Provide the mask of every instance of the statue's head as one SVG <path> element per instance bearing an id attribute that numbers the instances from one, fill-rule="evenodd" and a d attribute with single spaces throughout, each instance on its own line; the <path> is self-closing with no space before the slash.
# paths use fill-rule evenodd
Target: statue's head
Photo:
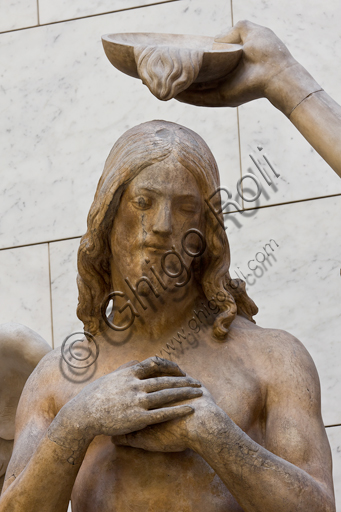
<path id="1" fill-rule="evenodd" d="M 115 273 L 127 277 L 132 284 L 144 274 L 147 264 L 159 264 L 164 253 L 173 247 L 180 254 L 185 266 L 193 270 L 193 279 L 197 280 L 208 300 L 223 291 L 226 299 L 219 303 L 220 311 L 216 318 L 213 329 L 217 339 L 222 340 L 227 337 L 228 329 L 237 312 L 250 320 L 259 310 L 245 292 L 245 283 L 239 280 L 231 280 L 229 273 L 230 257 L 228 242 L 225 231 L 205 203 L 219 187 L 219 174 L 216 162 L 209 148 L 200 136 L 191 130 L 177 124 L 163 121 L 152 121 L 133 128 L 122 135 L 113 147 L 106 162 L 88 217 L 87 232 L 82 238 L 78 254 L 78 276 L 79 300 L 77 315 L 83 322 L 86 331 L 96 334 L 101 328 L 101 306 L 114 288 Z M 193 233 L 187 239 L 189 249 L 184 252 L 182 242 L 183 236 L 190 228 L 201 232 L 206 248 L 201 257 L 193 258 L 190 254 L 200 252 L 197 246 L 199 237 Z"/>

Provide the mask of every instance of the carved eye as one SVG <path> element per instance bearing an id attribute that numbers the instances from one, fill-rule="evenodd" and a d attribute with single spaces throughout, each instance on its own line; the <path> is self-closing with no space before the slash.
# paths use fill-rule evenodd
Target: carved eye
<path id="1" fill-rule="evenodd" d="M 189 214 L 195 214 L 199 209 L 199 205 L 193 202 L 189 201 L 190 202 L 183 202 L 183 203 L 179 205 L 179 208 L 182 213 Z"/>
<path id="2" fill-rule="evenodd" d="M 149 209 L 151 206 L 152 202 L 150 198 L 142 197 L 144 196 L 138 196 L 133 202 L 134 206 L 139 209 L 144 210 Z"/>
<path id="3" fill-rule="evenodd" d="M 189 213 L 194 214 L 197 210 L 195 206 L 193 205 L 183 205 L 181 208 L 182 211 L 186 213 Z"/>

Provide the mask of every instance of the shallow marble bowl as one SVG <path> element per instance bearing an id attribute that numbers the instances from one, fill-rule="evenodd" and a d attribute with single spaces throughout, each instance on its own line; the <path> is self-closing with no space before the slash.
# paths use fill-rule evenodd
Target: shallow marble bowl
<path id="1" fill-rule="evenodd" d="M 188 35 L 165 34 L 157 33 L 120 33 L 118 34 L 109 34 L 102 36 L 102 41 L 105 52 L 112 65 L 122 72 L 128 75 L 136 78 L 140 78 L 138 72 L 134 54 L 134 48 L 140 46 L 168 47 L 195 49 L 204 51 L 202 65 L 194 83 L 206 82 L 219 79 L 225 76 L 235 68 L 242 54 L 242 46 L 237 44 L 216 43 L 213 37 Z"/>

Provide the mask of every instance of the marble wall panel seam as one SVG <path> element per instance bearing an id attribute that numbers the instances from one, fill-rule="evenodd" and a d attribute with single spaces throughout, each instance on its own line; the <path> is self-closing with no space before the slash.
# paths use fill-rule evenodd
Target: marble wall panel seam
<path id="1" fill-rule="evenodd" d="M 247 208 L 243 207 L 238 211 L 229 211 L 224 213 L 224 216 L 240 214 L 254 212 L 258 210 L 262 210 L 266 208 L 276 207 L 280 206 L 284 206 L 293 204 L 306 202 L 319 200 L 332 198 L 335 197 L 341 197 L 341 196 L 340 192 L 336 194 L 322 196 L 314 198 L 299 199 L 281 203 L 274 203 L 266 205 L 261 205 L 254 207 Z"/>
<path id="2" fill-rule="evenodd" d="M 18 245 L 6 247 L 0 247 L 0 252 L 3 251 L 7 250 L 16 249 L 33 246 L 42 245 L 47 243 L 48 244 L 58 242 L 69 241 L 67 240 L 81 239 L 82 235 L 77 235 L 77 236 L 61 238 L 58 239 L 48 240 L 37 242 L 30 243 Z"/>
<path id="3" fill-rule="evenodd" d="M 308 198 L 289 201 L 287 202 L 277 203 L 266 205 L 262 205 L 255 207 L 246 208 L 243 206 L 239 213 L 236 211 L 226 212 L 225 215 L 247 212 L 251 212 L 255 210 L 280 206 L 318 200 L 326 199 L 334 197 L 341 197 L 341 192 L 336 194 L 316 197 L 314 198 Z M 61 238 L 49 240 L 45 240 L 38 242 L 31 243 L 12 246 L 4 247 L 0 247 L 0 252 L 2 251 L 21 248 L 39 245 L 59 242 L 63 242 L 71 240 L 81 239 L 82 235 L 75 235 L 77 236 Z"/>
<path id="4" fill-rule="evenodd" d="M 234 26 L 234 22 L 233 7 L 233 0 L 230 0 L 230 4 L 231 16 L 231 21 L 232 27 Z"/>
<path id="5" fill-rule="evenodd" d="M 35 24 L 37 25 L 33 25 L 17 28 L 8 30 L 0 31 L 0 35 L 3 34 L 7 34 L 9 33 L 22 31 L 35 28 L 37 28 L 41 25 Z"/>
<path id="6" fill-rule="evenodd" d="M 50 246 L 50 243 L 47 244 L 48 252 L 48 262 L 49 282 L 49 289 L 50 307 L 51 327 L 51 334 L 52 348 L 54 348 L 54 337 L 53 318 L 53 312 L 52 293 L 52 288 L 51 269 Z"/>
<path id="7" fill-rule="evenodd" d="M 37 0 L 13 0 L 8 2 L 2 1 L 0 7 L 0 33 L 7 32 L 11 32 L 20 29 L 35 26 L 37 21 Z"/>
<path id="8" fill-rule="evenodd" d="M 25 30 L 29 29 L 42 27 L 64 23 L 91 18 L 102 16 L 133 10 L 146 8 L 169 3 L 179 2 L 184 0 L 161 0 L 158 2 L 144 5 L 118 9 L 117 10 L 109 11 L 82 16 L 43 23 L 40 23 L 39 6 L 38 8 L 37 17 L 38 15 L 37 24 L 4 31 L 0 31 L 0 35 L 3 34 Z M 37 7 L 39 4 L 37 2 Z M 39 2 L 39 0 L 36 1 Z"/>
<path id="9" fill-rule="evenodd" d="M 243 175 L 242 159 L 241 144 L 240 122 L 239 119 L 239 108 L 237 107 L 237 121 L 238 141 L 239 155 L 240 175 L 240 180 L 242 179 Z M 231 1 L 231 11 L 232 27 L 233 25 L 232 6 L 232 0 Z M 245 207 L 245 205 L 244 200 L 242 197 L 242 208 L 244 211 Z M 241 189 L 243 190 L 243 182 L 241 185 Z"/>
<path id="10" fill-rule="evenodd" d="M 65 19 L 44 23 L 40 23 L 39 4 L 39 0 L 37 0 L 37 24 L 4 31 L 0 31 L 0 35 L 4 34 L 42 27 L 64 23 L 96 17 L 102 16 L 133 10 L 151 7 L 164 4 L 177 2 L 184 1 L 182 0 L 160 0 L 159 2 L 150 4 L 125 8 L 88 15 L 77 17 Z"/>
<path id="11" fill-rule="evenodd" d="M 266 208 L 276 207 L 281 206 L 312 201 L 326 199 L 336 197 L 341 197 L 341 193 L 336 193 L 338 194 L 334 194 L 309 198 L 299 199 L 286 202 L 277 203 L 273 203 L 268 205 L 262 205 L 255 207 L 246 208 L 244 207 L 238 212 L 234 211 L 224 213 L 226 215 L 238 213 L 249 212 L 255 210 L 260 210 Z"/>
<path id="12" fill-rule="evenodd" d="M 241 106 L 239 110 L 240 121 L 243 173 L 248 173 L 248 169 L 254 167 L 250 160 L 250 152 L 259 156 L 260 166 L 266 170 L 267 166 L 263 161 L 264 154 L 270 151 L 269 158 L 280 172 L 278 195 L 269 199 L 260 198 L 261 203 L 267 201 L 275 203 L 286 202 L 293 199 L 312 198 L 333 193 L 341 188 L 339 180 L 322 157 L 311 146 L 296 128 L 267 100 L 263 98 Z M 247 0 L 237 2 L 232 0 L 233 8 L 233 23 L 244 19 L 271 28 L 285 44 L 294 56 L 323 86 L 335 101 L 339 102 L 338 69 L 334 64 L 340 47 L 339 29 L 337 22 L 340 3 L 335 0 L 325 8 L 318 2 L 309 3 L 309 8 L 302 2 L 275 3 L 267 0 L 260 2 L 255 10 L 253 1 Z M 264 153 L 257 153 L 258 144 L 264 148 Z M 323 35 L 324 30 L 328 33 L 327 37 Z M 313 46 L 316 40 L 320 43 Z"/>
<path id="13" fill-rule="evenodd" d="M 36 0 L 37 6 L 37 23 L 39 27 L 40 25 L 40 11 L 39 0 Z"/>

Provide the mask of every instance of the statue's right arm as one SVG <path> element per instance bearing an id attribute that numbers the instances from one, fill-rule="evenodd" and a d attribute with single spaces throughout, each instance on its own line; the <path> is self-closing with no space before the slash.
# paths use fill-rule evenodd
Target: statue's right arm
<path id="1" fill-rule="evenodd" d="M 332 99 L 313 78 L 303 66 L 296 61 L 282 41 L 269 29 L 247 21 L 240 21 L 223 36 L 216 38 L 216 42 L 221 42 L 244 45 L 242 58 L 235 70 L 227 76 L 225 80 L 215 84 L 193 85 L 176 97 L 180 101 L 200 106 L 217 107 L 229 106 L 234 107 L 259 98 L 266 98 L 277 108 L 285 114 L 312 146 L 341 178 L 341 106 Z"/>
<path id="2" fill-rule="evenodd" d="M 63 512 L 67 510 L 73 483 L 79 468 L 66 462 L 67 450 L 49 439 L 48 434 L 49 427 L 53 427 L 56 421 L 53 397 L 44 391 L 49 385 L 47 368 L 43 366 L 33 373 L 27 382 L 20 400 L 17 412 L 15 442 L 14 449 L 7 470 L 0 502 L 0 508 L 1 512 L 7 511 L 18 512 L 35 510 Z"/>
<path id="3" fill-rule="evenodd" d="M 89 445 L 96 435 L 111 435 L 123 434 L 142 429 L 149 425 L 180 417 L 193 412 L 193 408 L 187 405 L 164 407 L 168 403 L 194 398 L 202 395 L 199 382 L 185 375 L 176 364 L 159 358 L 157 362 L 151 358 L 139 363 L 133 362 L 88 384 L 56 413 L 55 408 L 55 398 L 52 392 L 53 388 L 63 385 L 67 388 L 71 383 L 63 380 L 61 374 L 52 370 L 51 360 L 53 356 L 47 355 L 28 380 L 21 397 L 17 412 L 15 441 L 13 454 L 7 470 L 3 491 L 0 500 L 0 512 L 66 512 L 74 482 Z"/>

